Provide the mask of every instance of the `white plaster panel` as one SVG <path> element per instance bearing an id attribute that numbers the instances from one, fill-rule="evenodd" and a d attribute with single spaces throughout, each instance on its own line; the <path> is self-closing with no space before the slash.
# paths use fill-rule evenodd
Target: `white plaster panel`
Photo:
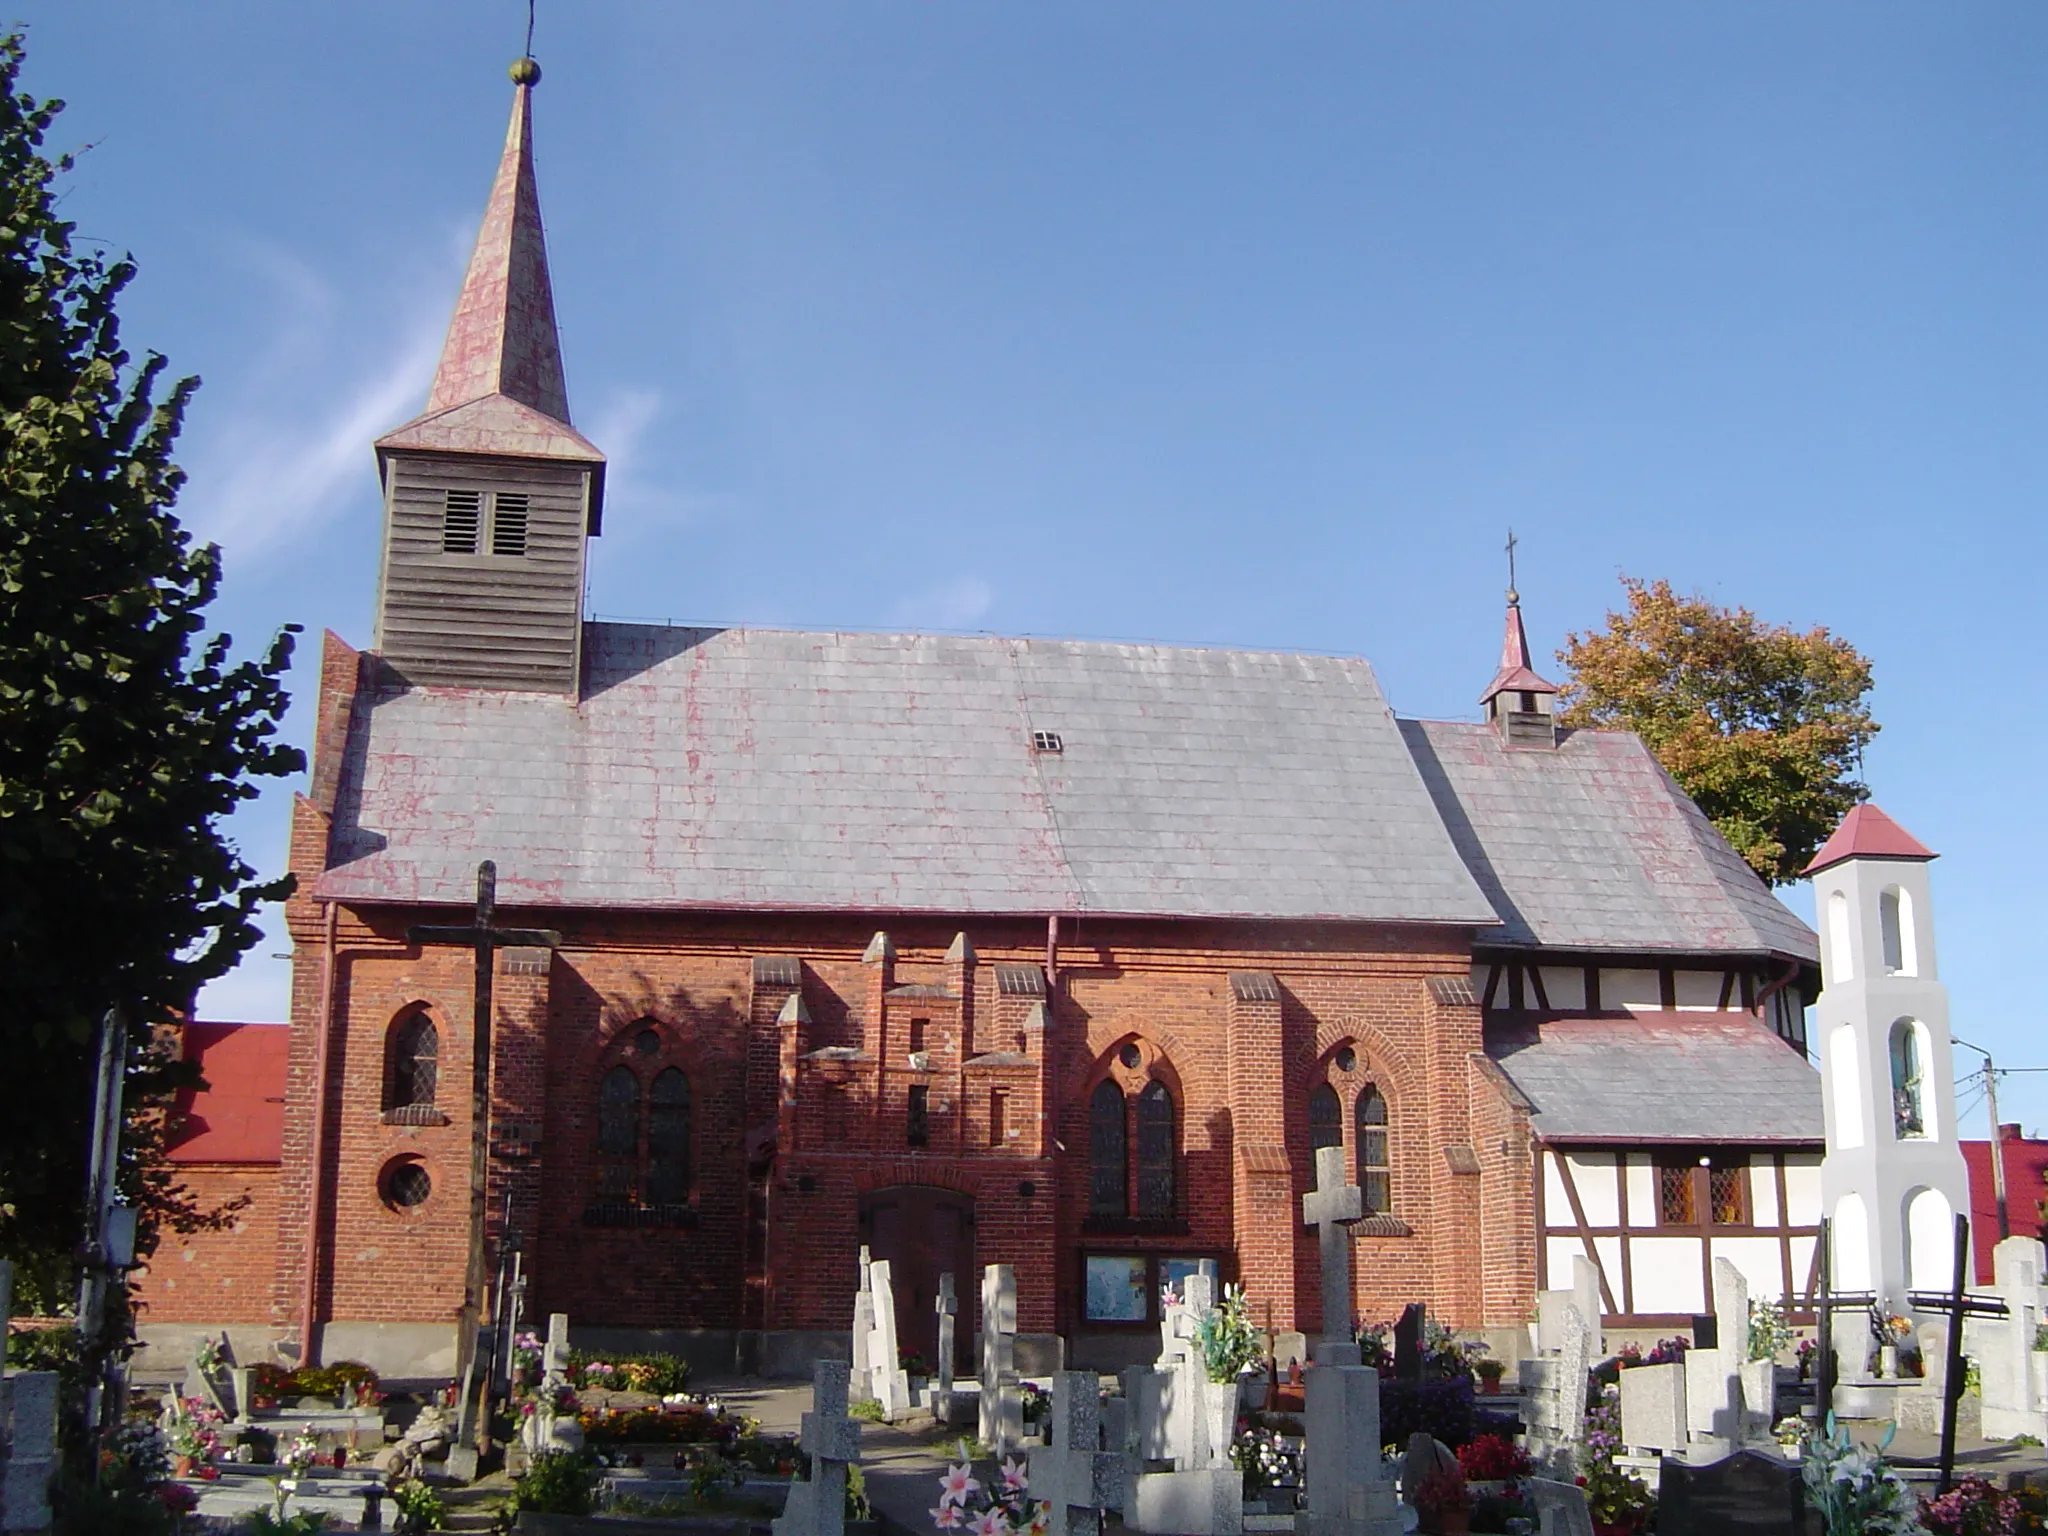
<path id="1" fill-rule="evenodd" d="M 1634 1302 L 1637 1311 L 1695 1314 L 1705 1311 L 1701 1259 L 1701 1242 L 1695 1238 L 1630 1238 Z"/>
<path id="2" fill-rule="evenodd" d="M 1626 1009 L 1655 1011 L 1663 1007 L 1659 972 L 1647 970 L 1602 970 L 1600 982 L 1602 1010 Z"/>
<path id="3" fill-rule="evenodd" d="M 1908 1284 L 1915 1289 L 1946 1289 L 1953 1283 L 1954 1261 L 1954 1214 L 1945 1195 L 1937 1189 L 1923 1188 L 1911 1195 L 1906 1211 Z"/>
<path id="4" fill-rule="evenodd" d="M 1552 1227 L 1567 1227 L 1573 1224 L 1571 1205 L 1554 1153 L 1547 1150 L 1540 1157 L 1544 1181 L 1543 1207 L 1546 1217 L 1546 1224 Z"/>
<path id="5" fill-rule="evenodd" d="M 1658 1188 L 1654 1164 L 1648 1154 L 1632 1153 L 1627 1155 L 1626 1170 L 1629 1222 L 1630 1228 L 1653 1228 L 1657 1225 L 1658 1209 Z"/>
<path id="6" fill-rule="evenodd" d="M 1837 1202 L 1833 1213 L 1830 1232 L 1833 1251 L 1830 1278 L 1834 1290 L 1868 1290 L 1874 1288 L 1869 1213 L 1860 1194 L 1850 1192 L 1842 1195 Z"/>
<path id="7" fill-rule="evenodd" d="M 1674 973 L 1676 1006 L 1682 1010 L 1714 1010 L 1719 1008 L 1725 973 L 1718 971 L 1679 970 Z M 1739 988 L 1731 1000 L 1739 1002 Z"/>
<path id="8" fill-rule="evenodd" d="M 1817 1225 L 1823 1212 L 1820 1154 L 1788 1153 L 1786 1157 L 1786 1189 L 1789 1225 L 1802 1226 Z"/>
<path id="9" fill-rule="evenodd" d="M 1545 995 L 1551 1008 L 1559 1010 L 1580 1010 L 1585 1006 L 1584 969 L 1577 967 L 1539 967 Z"/>
<path id="10" fill-rule="evenodd" d="M 1815 1251 L 1818 1245 L 1817 1236 L 1795 1236 L 1790 1242 L 1795 1293 L 1804 1296 L 1813 1273 Z"/>
<path id="11" fill-rule="evenodd" d="M 1565 1155 L 1588 1226 L 1595 1227 L 1619 1225 L 1619 1204 L 1616 1154 L 1577 1152 Z M 1562 1211 L 1551 1217 L 1554 1224 L 1561 1224 L 1569 1215 L 1570 1207 L 1568 1202 Z"/>
<path id="12" fill-rule="evenodd" d="M 1769 1154 L 1753 1155 L 1750 1161 L 1750 1177 L 1753 1224 L 1759 1226 L 1776 1226 L 1781 1224 L 1774 1164 Z"/>
<path id="13" fill-rule="evenodd" d="M 1470 981 L 1475 997 L 1483 1003 L 1488 979 L 1494 967 L 1490 964 L 1474 961 L 1470 970 Z"/>
<path id="14" fill-rule="evenodd" d="M 1853 1025 L 1843 1024 L 1831 1029 L 1826 1039 L 1825 1105 L 1834 1145 L 1845 1151 L 1863 1146 L 1865 1133 L 1857 1035 Z"/>
<path id="15" fill-rule="evenodd" d="M 1623 1283 L 1623 1273 L 1621 1260 L 1622 1240 L 1618 1235 L 1595 1238 L 1595 1248 L 1603 1275 L 1612 1294 L 1615 1307 L 1619 1309 L 1624 1306 Z"/>
<path id="16" fill-rule="evenodd" d="M 1572 1259 L 1584 1256 L 1584 1247 L 1576 1235 L 1564 1236 L 1553 1233 L 1546 1240 L 1547 1283 L 1552 1289 L 1569 1285 L 1572 1273 Z"/>
<path id="17" fill-rule="evenodd" d="M 1717 1237 L 1713 1239 L 1712 1247 L 1715 1257 L 1726 1257 L 1741 1272 L 1753 1298 L 1776 1299 L 1782 1296 L 1784 1288 L 1779 1242 L 1775 1237 Z"/>

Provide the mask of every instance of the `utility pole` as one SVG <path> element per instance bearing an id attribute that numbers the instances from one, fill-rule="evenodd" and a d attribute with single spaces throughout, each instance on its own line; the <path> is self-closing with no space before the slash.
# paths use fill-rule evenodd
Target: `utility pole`
<path id="1" fill-rule="evenodd" d="M 1990 1151 L 1999 1233 L 2001 1241 L 2011 1236 L 2006 1181 L 2002 1152 L 2002 1130 L 1996 1096 L 1996 1074 L 1992 1060 L 1987 1053 L 1983 1069 L 1987 1102 L 1991 1123 Z"/>

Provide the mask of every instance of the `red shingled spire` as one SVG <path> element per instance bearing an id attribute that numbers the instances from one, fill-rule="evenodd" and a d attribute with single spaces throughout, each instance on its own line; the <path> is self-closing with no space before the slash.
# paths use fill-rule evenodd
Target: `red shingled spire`
<path id="1" fill-rule="evenodd" d="M 1921 860 L 1931 860 L 1939 856 L 1922 844 L 1873 803 L 1863 803 L 1853 807 L 1803 872 L 1810 876 L 1834 864 L 1857 857 Z"/>
<path id="2" fill-rule="evenodd" d="M 1508 593 L 1508 603 L 1500 669 L 1480 699 L 1482 705 L 1507 690 L 1554 694 L 1559 692 L 1558 687 L 1534 672 L 1520 609 L 1518 593 L 1511 588 Z"/>
<path id="3" fill-rule="evenodd" d="M 429 415 L 494 394 L 506 395 L 562 423 L 570 421 L 532 153 L 531 97 L 537 66 L 519 79 L 503 154 L 428 401 Z"/>

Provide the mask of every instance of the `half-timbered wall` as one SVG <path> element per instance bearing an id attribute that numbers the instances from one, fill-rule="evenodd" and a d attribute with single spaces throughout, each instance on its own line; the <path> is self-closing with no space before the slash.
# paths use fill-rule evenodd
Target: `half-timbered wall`
<path id="1" fill-rule="evenodd" d="M 1540 1285 L 1559 1284 L 1576 1255 L 1591 1258 L 1600 1273 L 1604 1308 L 1612 1322 L 1648 1325 L 1670 1323 L 1710 1310 L 1712 1260 L 1725 1256 L 1743 1272 L 1753 1297 L 1789 1297 L 1798 1308 L 1813 1291 L 1814 1255 L 1820 1212 L 1820 1151 L 1786 1151 L 1688 1146 L 1663 1152 L 1547 1146 L 1542 1149 Z"/>
<path id="2" fill-rule="evenodd" d="M 409 683 L 573 694 L 578 686 L 589 474 L 586 467 L 483 457 L 393 455 L 387 469 L 387 522 L 375 644 L 387 665 Z M 462 499 L 451 533 L 450 492 Z M 522 519 L 512 538 L 514 508 Z"/>
<path id="3" fill-rule="evenodd" d="M 1472 969 L 1472 986 L 1488 1014 L 1530 1012 L 1556 1014 L 1635 1012 L 1760 1012 L 1766 1027 L 1804 1049 L 1806 1045 L 1803 998 L 1797 987 L 1775 986 L 1763 971 L 1748 968 L 1631 965 L 1607 961 L 1573 964 L 1556 963 L 1551 956 L 1532 956 L 1526 960 L 1501 957 L 1475 957 Z"/>

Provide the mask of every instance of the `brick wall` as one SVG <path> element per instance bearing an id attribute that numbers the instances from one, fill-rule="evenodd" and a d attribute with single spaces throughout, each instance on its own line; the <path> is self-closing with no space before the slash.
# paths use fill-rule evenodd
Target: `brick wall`
<path id="1" fill-rule="evenodd" d="M 176 1173 L 199 1208 L 215 1212 L 244 1201 L 223 1230 L 184 1234 L 165 1232 L 147 1266 L 134 1273 L 132 1294 L 142 1323 L 267 1324 L 271 1317 L 273 1273 L 278 1229 L 277 1167 L 247 1164 L 181 1164 Z"/>

